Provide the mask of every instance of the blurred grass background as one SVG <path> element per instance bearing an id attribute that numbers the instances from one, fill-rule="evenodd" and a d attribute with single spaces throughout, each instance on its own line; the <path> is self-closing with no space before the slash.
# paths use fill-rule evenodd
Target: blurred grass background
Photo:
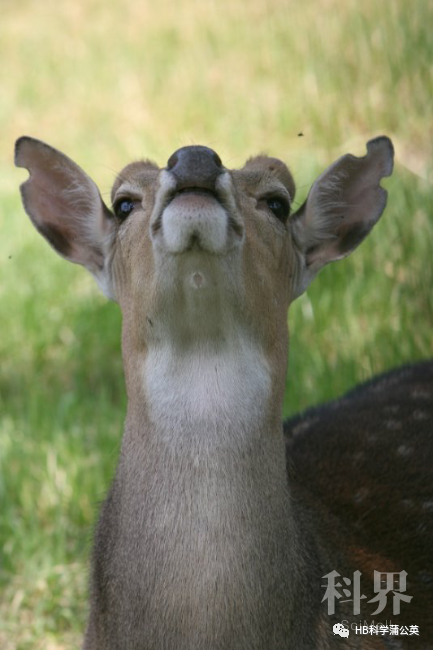
<path id="1" fill-rule="evenodd" d="M 353 0 L 191 0 L 151 2 L 147 0 L 43 0 L 3 0 L 0 33 L 0 316 L 0 647 L 6 650 L 78 648 L 86 614 L 87 561 L 93 522 L 115 466 L 125 410 L 125 400 L 119 342 L 120 316 L 116 305 L 105 301 L 83 269 L 60 260 L 32 228 L 21 207 L 17 186 L 27 175 L 12 166 L 13 140 L 23 134 L 37 136 L 69 154 L 96 179 L 106 199 L 116 171 L 133 158 L 150 157 L 162 165 L 177 147 L 198 142 L 216 148 L 227 166 L 237 167 L 253 154 L 264 150 L 285 160 L 292 167 L 301 202 L 314 178 L 338 156 L 349 151 L 362 156 L 367 139 L 384 132 L 394 140 L 397 163 L 393 177 L 384 183 L 389 191 L 388 208 L 372 235 L 352 257 L 325 270 L 290 312 L 291 346 L 286 414 L 336 395 L 372 374 L 407 361 L 431 356 L 433 312 L 432 216 L 432 4 L 425 0 L 364 0 L 362 4 Z"/>

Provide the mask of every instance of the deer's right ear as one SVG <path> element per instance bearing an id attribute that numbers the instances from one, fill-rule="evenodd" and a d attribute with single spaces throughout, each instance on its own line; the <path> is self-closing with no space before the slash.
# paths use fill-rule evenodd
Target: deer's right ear
<path id="1" fill-rule="evenodd" d="M 66 259 L 84 266 L 94 275 L 100 287 L 107 297 L 114 298 L 109 276 L 108 261 L 116 228 L 116 220 L 104 203 L 96 185 L 85 172 L 68 157 L 52 147 L 36 139 L 25 136 L 18 139 L 15 146 L 15 164 L 28 170 L 31 176 L 20 187 L 24 207 L 36 228 L 58 253 Z"/>
<path id="2" fill-rule="evenodd" d="M 387 191 L 379 185 L 382 178 L 392 174 L 394 150 L 389 138 L 382 136 L 367 142 L 367 154 L 361 158 L 348 154 L 342 157 L 321 174 L 312 187 L 305 203 L 292 217 L 290 223 L 295 243 L 300 254 L 301 261 L 298 280 L 294 293 L 295 297 L 303 292 L 317 273 L 325 264 L 345 257 L 355 249 L 368 234 L 379 219 L 386 205 Z"/>

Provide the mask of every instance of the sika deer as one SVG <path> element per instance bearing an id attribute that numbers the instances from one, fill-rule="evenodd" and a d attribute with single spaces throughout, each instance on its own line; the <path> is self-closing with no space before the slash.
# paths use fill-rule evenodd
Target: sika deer
<path id="1" fill-rule="evenodd" d="M 25 136 L 16 144 L 16 165 L 29 169 L 30 177 L 21 187 L 24 206 L 37 229 L 64 258 L 88 267 L 107 296 L 119 302 L 123 314 L 122 345 L 129 404 L 117 473 L 101 512 L 94 547 L 90 615 L 84 650 L 254 650 L 386 647 L 366 636 L 334 637 L 331 624 L 354 619 L 351 604 L 337 602 L 335 616 L 328 616 L 322 585 L 325 573 L 353 570 L 345 539 L 349 523 L 325 512 L 335 529 L 328 531 L 317 503 L 308 493 L 308 477 L 293 469 L 288 483 L 281 416 L 287 360 L 287 308 L 326 263 L 346 256 L 364 239 L 384 210 L 387 196 L 379 181 L 392 173 L 393 147 L 386 136 L 368 142 L 366 157 L 343 156 L 316 180 L 304 205 L 289 218 L 295 187 L 291 174 L 280 160 L 263 156 L 250 159 L 241 170 L 227 170 L 215 152 L 199 145 L 176 150 L 162 170 L 149 161 L 132 163 L 119 174 L 112 191 L 113 211 L 105 206 L 95 184 L 74 162 L 48 145 Z"/>

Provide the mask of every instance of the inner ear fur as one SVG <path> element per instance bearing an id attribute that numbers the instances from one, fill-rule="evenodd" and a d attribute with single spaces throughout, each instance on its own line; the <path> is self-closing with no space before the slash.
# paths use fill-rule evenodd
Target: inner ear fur
<path id="1" fill-rule="evenodd" d="M 325 264 L 345 257 L 360 244 L 380 218 L 387 203 L 387 191 L 380 186 L 381 179 L 391 175 L 393 168 L 393 147 L 389 138 L 382 136 L 367 142 L 367 154 L 361 158 L 348 154 L 340 158 L 318 177 L 314 183 L 304 204 L 291 218 L 291 226 L 294 239 L 303 261 L 303 272 L 297 296 L 304 290 L 314 276 Z"/>
<path id="2" fill-rule="evenodd" d="M 103 202 L 97 186 L 92 180 L 79 166 L 63 153 L 43 142 L 24 135 L 15 143 L 15 166 L 26 168 L 31 175 L 20 187 L 24 207 L 36 228 L 58 253 L 70 261 L 81 264 L 98 277 L 104 270 L 104 265 L 115 226 L 115 218 Z"/>

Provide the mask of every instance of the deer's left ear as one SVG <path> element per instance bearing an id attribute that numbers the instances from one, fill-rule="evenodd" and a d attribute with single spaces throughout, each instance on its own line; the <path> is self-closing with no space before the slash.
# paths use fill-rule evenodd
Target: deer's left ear
<path id="1" fill-rule="evenodd" d="M 15 165 L 28 169 L 31 177 L 21 185 L 21 193 L 24 207 L 36 228 L 40 233 L 60 255 L 68 260 L 85 266 L 95 277 L 100 287 L 107 297 L 114 298 L 109 271 L 109 261 L 113 235 L 116 229 L 116 220 L 103 202 L 96 184 L 80 167 L 64 154 L 52 147 L 36 139 L 25 136 L 17 140 L 15 148 Z"/>
<path id="2" fill-rule="evenodd" d="M 349 154 L 340 158 L 323 173 L 314 183 L 304 204 L 292 217 L 290 223 L 295 243 L 300 254 L 300 267 L 298 271 L 298 279 L 294 297 L 298 296 L 305 290 L 319 270 L 328 263 L 345 257 L 361 243 L 381 216 L 387 201 L 387 191 L 380 186 L 381 179 L 392 174 L 394 150 L 389 138 L 382 136 L 367 142 L 367 155 L 359 158 Z"/>

